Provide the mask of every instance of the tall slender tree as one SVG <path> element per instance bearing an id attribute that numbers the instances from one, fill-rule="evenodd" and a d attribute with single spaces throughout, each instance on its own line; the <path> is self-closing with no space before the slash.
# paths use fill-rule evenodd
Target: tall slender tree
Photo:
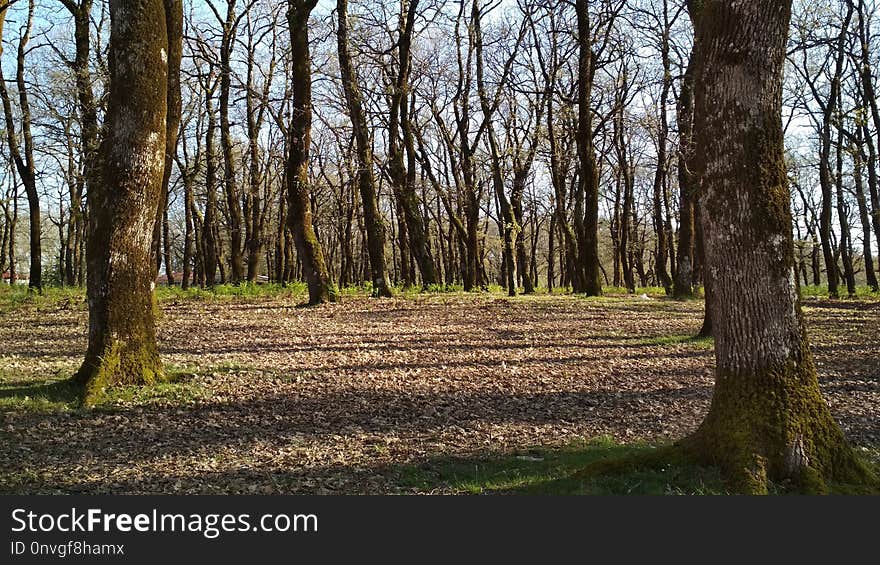
<path id="1" fill-rule="evenodd" d="M 347 0 L 337 0 L 338 29 L 337 33 L 338 53 L 343 86 L 356 144 L 356 152 L 358 168 L 356 172 L 357 182 L 362 202 L 373 295 L 377 297 L 392 297 L 385 259 L 385 224 L 379 209 L 378 192 L 373 167 L 372 141 L 370 137 L 360 89 L 349 46 L 348 5 Z"/>
<path id="2" fill-rule="evenodd" d="M 309 305 L 315 305 L 335 300 L 336 296 L 331 286 L 322 248 L 313 227 L 309 177 L 309 156 L 311 139 L 312 103 L 311 61 L 309 44 L 308 23 L 311 12 L 317 4 L 317 0 L 289 0 L 287 13 L 290 37 L 290 55 L 292 62 L 292 100 L 290 124 L 288 128 L 288 140 L 286 168 L 287 196 L 287 220 L 294 239 L 309 292 Z"/>
<path id="3" fill-rule="evenodd" d="M 0 66 L 0 97 L 2 101 L 6 126 L 6 139 L 11 159 L 24 188 L 29 208 L 29 237 L 30 251 L 29 290 L 42 292 L 42 244 L 40 200 L 36 182 L 36 171 L 34 155 L 34 144 L 31 127 L 32 118 L 30 107 L 28 83 L 25 78 L 26 55 L 29 50 L 28 44 L 30 40 L 35 10 L 35 0 L 29 0 L 25 25 L 22 26 L 16 54 L 16 86 L 18 90 L 21 136 L 21 143 L 19 140 L 10 97 L 2 71 Z M 3 52 L 2 45 L 3 30 L 9 4 L 5 2 L 0 9 L 0 56 Z"/>
<path id="4" fill-rule="evenodd" d="M 578 121 L 577 144 L 579 164 L 579 194 L 583 194 L 583 203 L 580 210 L 575 209 L 575 224 L 583 223 L 577 230 L 579 238 L 578 247 L 580 268 L 583 270 L 582 279 L 575 282 L 575 291 L 584 293 L 589 296 L 598 296 L 602 294 L 598 247 L 599 177 L 594 148 L 591 103 L 591 95 L 594 76 L 594 61 L 588 0 L 577 0 L 575 6 L 577 18 L 577 28 L 579 49 L 578 62 Z"/>

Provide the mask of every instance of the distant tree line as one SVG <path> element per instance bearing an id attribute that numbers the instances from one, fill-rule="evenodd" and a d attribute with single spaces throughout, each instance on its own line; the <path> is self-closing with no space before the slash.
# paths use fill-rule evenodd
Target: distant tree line
<path id="1" fill-rule="evenodd" d="M 264 0 L 186 0 L 182 5 L 179 97 L 166 102 L 181 111 L 167 126 L 168 149 L 151 243 L 152 263 L 168 284 L 209 286 L 220 283 L 307 281 L 317 301 L 331 299 L 335 287 L 370 283 L 376 296 L 388 296 L 393 286 L 486 288 L 498 284 L 511 293 L 563 288 L 595 296 L 605 287 L 661 286 L 677 297 L 688 297 L 707 281 L 692 159 L 701 150 L 693 143 L 694 17 L 702 2 L 677 0 L 462 2 L 426 0 L 278 4 Z M 45 284 L 86 285 L 88 231 L 100 178 L 99 147 L 108 137 L 111 3 L 91 0 L 12 0 L 0 13 L 4 45 L 0 94 L 4 108 L 2 153 L 7 159 L 0 178 L 0 269 L 10 281 L 27 273 L 32 288 Z M 783 105 L 797 269 L 801 284 L 828 284 L 829 295 L 854 294 L 859 284 L 877 289 L 876 256 L 880 235 L 877 156 L 880 132 L 876 85 L 879 54 L 877 4 L 870 0 L 795 1 L 787 50 Z"/>

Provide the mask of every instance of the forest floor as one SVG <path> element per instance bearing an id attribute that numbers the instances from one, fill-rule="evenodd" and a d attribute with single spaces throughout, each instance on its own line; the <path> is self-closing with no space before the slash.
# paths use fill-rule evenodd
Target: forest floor
<path id="1" fill-rule="evenodd" d="M 591 299 L 561 295 L 508 298 L 499 294 L 418 294 L 383 301 L 350 294 L 340 303 L 311 309 L 296 307 L 297 296 L 163 295 L 159 328 L 160 351 L 173 382 L 149 388 L 128 387 L 111 392 L 97 409 L 81 410 L 63 380 L 75 371 L 86 347 L 87 311 L 80 294 L 72 293 L 49 300 L 30 300 L 0 292 L 0 493 L 361 493 L 472 492 L 526 488 L 610 451 L 631 451 L 669 442 L 692 431 L 706 413 L 713 386 L 712 341 L 691 339 L 701 325 L 703 303 L 634 296 Z M 823 393 L 851 441 L 871 459 L 880 455 L 880 301 L 829 301 L 810 299 L 805 310 Z M 653 477 L 658 492 L 713 492 L 715 478 L 689 476 L 681 490 L 664 477 Z M 598 489 L 627 492 L 646 478 L 628 477 L 628 483 Z"/>

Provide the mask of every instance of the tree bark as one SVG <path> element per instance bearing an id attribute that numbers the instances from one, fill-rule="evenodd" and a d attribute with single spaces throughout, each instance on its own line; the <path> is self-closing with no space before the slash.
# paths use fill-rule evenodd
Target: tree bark
<path id="1" fill-rule="evenodd" d="M 379 207 L 376 183 L 373 167 L 373 152 L 360 90 L 348 43 L 348 0 L 337 0 L 338 31 L 337 36 L 339 62 L 343 87 L 356 143 L 358 167 L 356 174 L 357 182 L 362 202 L 373 297 L 392 297 L 385 259 L 385 244 L 386 228 Z"/>
<path id="2" fill-rule="evenodd" d="M 583 197 L 583 226 L 578 245 L 580 269 L 584 269 L 582 284 L 576 291 L 582 292 L 588 296 L 600 296 L 602 292 L 598 248 L 598 229 L 599 181 L 594 149 L 590 101 L 593 81 L 593 57 L 588 0 L 576 0 L 579 51 L 578 68 L 578 130 L 577 141 L 580 170 L 579 178 Z"/>
<path id="3" fill-rule="evenodd" d="M 166 147 L 166 124 L 168 93 L 169 43 L 164 0 L 112 0 L 110 4 L 111 31 L 110 46 L 110 82 L 106 120 L 106 134 L 101 147 L 102 182 L 90 196 L 91 209 L 87 253 L 88 266 L 89 344 L 85 359 L 75 379 L 84 388 L 83 401 L 90 406 L 107 387 L 119 384 L 150 384 L 162 377 L 162 370 L 156 342 L 154 282 L 151 261 L 152 230 L 162 187 Z"/>
<path id="4" fill-rule="evenodd" d="M 880 292 L 880 287 L 876 276 L 871 239 L 871 224 L 867 201 L 865 195 L 864 180 L 863 175 L 865 163 L 862 147 L 864 141 L 860 125 L 856 123 L 855 144 L 851 151 L 853 162 L 853 176 L 860 221 L 862 230 L 863 248 L 863 256 L 865 267 L 866 282 L 873 292 Z"/>
<path id="5" fill-rule="evenodd" d="M 794 262 L 792 228 L 781 119 L 783 67 L 792 0 L 754 0 L 747 2 L 706 0 L 698 27 L 699 45 L 694 132 L 699 150 L 696 169 L 702 181 L 700 200 L 708 269 L 712 272 L 713 288 L 712 306 L 716 351 L 716 383 L 710 410 L 697 432 L 683 443 L 704 460 L 720 466 L 735 490 L 766 493 L 768 481 L 796 480 L 806 490 L 823 490 L 826 481 L 863 482 L 871 475 L 851 450 L 821 395 L 802 316 Z"/>
<path id="6" fill-rule="evenodd" d="M 673 296 L 678 299 L 691 298 L 694 294 L 695 213 L 694 206 L 696 183 L 693 174 L 693 159 L 694 155 L 693 138 L 693 124 L 694 100 L 693 85 L 696 62 L 693 55 L 696 51 L 694 47 L 682 80 L 681 89 L 677 106 L 677 117 L 679 133 L 678 173 L 679 189 L 679 222 L 676 275 L 673 286 Z M 699 6 L 692 0 L 688 4 L 688 11 L 692 22 L 696 22 Z"/>
<path id="7" fill-rule="evenodd" d="M 18 92 L 22 140 L 23 148 L 19 143 L 10 98 L 2 72 L 0 67 L 0 96 L 2 100 L 7 131 L 7 142 L 11 158 L 25 190 L 29 208 L 29 237 L 30 251 L 29 290 L 42 292 L 42 274 L 41 215 L 39 195 L 37 191 L 33 144 L 31 129 L 31 115 L 27 82 L 25 78 L 25 57 L 28 49 L 35 8 L 34 0 L 29 0 L 26 24 L 18 44 L 16 59 L 16 84 Z M 3 29 L 8 5 L 0 10 L 0 40 L 2 40 Z M 0 43 L 0 56 L 4 51 Z"/>
<path id="8" fill-rule="evenodd" d="M 288 130 L 288 152 L 286 164 L 287 194 L 287 220 L 292 233 L 309 292 L 309 305 L 315 305 L 336 300 L 336 292 L 331 287 L 322 249 L 313 227 L 309 182 L 309 155 L 311 139 L 312 104 L 311 83 L 311 64 L 308 33 L 308 18 L 318 0 L 289 0 L 288 20 L 291 41 L 292 79 L 292 103 L 290 123 Z"/>

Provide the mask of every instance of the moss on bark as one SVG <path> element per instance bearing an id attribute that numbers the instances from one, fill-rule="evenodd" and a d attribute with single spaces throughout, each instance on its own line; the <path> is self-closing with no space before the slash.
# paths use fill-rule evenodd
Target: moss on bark
<path id="1" fill-rule="evenodd" d="M 89 230 L 87 246 L 89 317 L 89 343 L 84 362 L 73 380 L 81 388 L 84 405 L 92 406 L 106 389 L 117 384 L 152 384 L 163 376 L 156 341 L 155 320 L 157 307 L 153 290 L 155 277 L 150 256 L 153 225 L 156 217 L 165 169 L 168 92 L 168 52 L 170 47 L 164 0 L 120 0 L 110 4 L 110 84 L 105 122 L 105 134 L 100 150 L 101 182 L 89 187 Z M 182 16 L 180 11 L 168 16 L 173 20 Z"/>
<path id="2" fill-rule="evenodd" d="M 94 407 L 109 387 L 121 385 L 153 385 L 166 379 L 159 356 L 154 344 L 135 341 L 127 341 L 113 343 L 105 353 L 98 357 L 98 363 L 89 366 L 83 365 L 74 380 L 82 384 L 81 401 L 85 407 Z"/>
<path id="3" fill-rule="evenodd" d="M 789 484 L 797 491 L 808 493 L 826 493 L 830 483 L 855 485 L 876 483 L 877 477 L 858 457 L 849 445 L 821 395 L 815 370 L 805 341 L 801 351 L 786 363 L 757 373 L 739 375 L 719 373 L 709 414 L 696 432 L 679 444 L 700 462 L 720 467 L 732 490 L 744 493 L 763 494 L 768 492 L 768 482 Z"/>

